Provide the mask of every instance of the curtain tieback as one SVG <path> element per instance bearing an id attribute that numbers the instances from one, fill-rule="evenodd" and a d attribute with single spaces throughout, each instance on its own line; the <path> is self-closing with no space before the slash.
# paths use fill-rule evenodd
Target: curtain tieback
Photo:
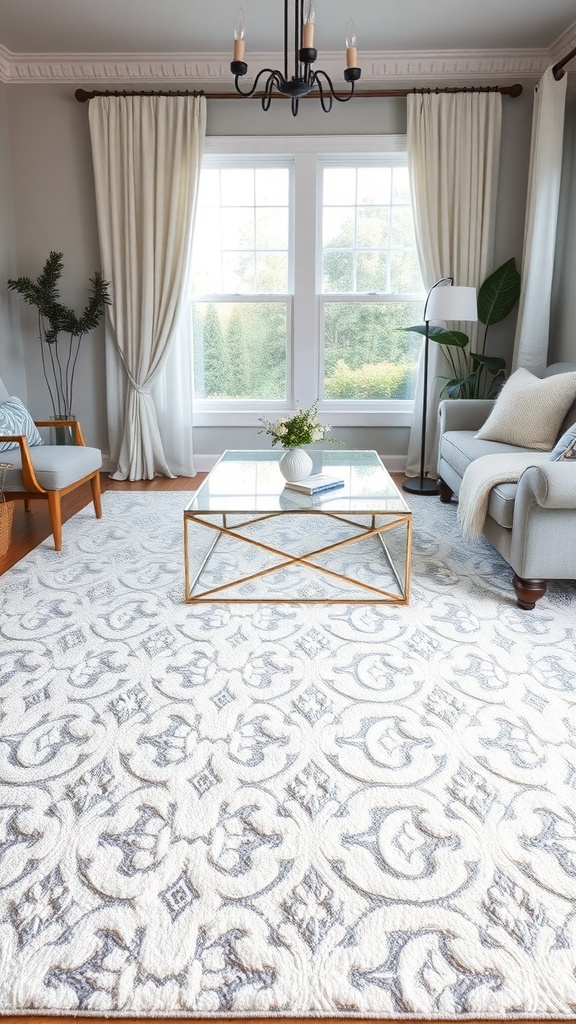
<path id="1" fill-rule="evenodd" d="M 151 393 L 151 387 L 138 384 L 128 373 L 128 379 L 131 386 L 137 393 L 143 396 L 149 396 Z"/>

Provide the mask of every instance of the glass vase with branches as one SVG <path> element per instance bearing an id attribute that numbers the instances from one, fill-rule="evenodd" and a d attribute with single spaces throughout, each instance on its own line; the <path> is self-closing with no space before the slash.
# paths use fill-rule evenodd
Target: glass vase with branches
<path id="1" fill-rule="evenodd" d="M 109 285 L 97 270 L 90 280 L 91 288 L 85 308 L 79 315 L 71 308 L 63 304 L 60 299 L 59 284 L 63 269 L 63 253 L 51 251 L 36 282 L 27 276 L 8 280 L 8 288 L 20 294 L 26 303 L 37 308 L 38 326 L 43 372 L 50 396 L 54 417 L 60 419 L 69 419 L 73 417 L 73 390 L 78 357 L 83 337 L 98 326 L 110 300 Z"/>

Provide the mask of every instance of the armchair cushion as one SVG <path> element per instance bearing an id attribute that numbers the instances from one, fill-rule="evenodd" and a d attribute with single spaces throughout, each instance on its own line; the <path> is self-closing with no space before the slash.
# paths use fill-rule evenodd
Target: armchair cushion
<path id="1" fill-rule="evenodd" d="M 100 450 L 86 446 L 44 445 L 33 450 L 31 454 L 35 475 L 41 487 L 51 491 L 61 490 L 99 469 L 103 463 Z M 14 452 L 9 452 L 2 456 L 2 460 L 11 464 L 13 468 L 5 471 L 4 489 L 8 492 L 25 490 L 21 469 L 21 458 L 19 449 Z"/>
<path id="2" fill-rule="evenodd" d="M 476 435 L 477 439 L 495 441 L 541 451 L 552 450 L 566 412 L 576 397 L 576 372 L 560 373 L 544 379 L 538 378 L 525 369 L 521 368 L 514 372 L 504 385 L 486 422 Z"/>
<path id="3" fill-rule="evenodd" d="M 12 396 L 0 404 L 0 435 L 26 435 L 30 447 L 42 445 L 43 441 L 29 413 L 22 403 L 18 398 Z M 6 452 L 18 448 L 18 442 L 7 441 L 0 443 L 0 452 Z"/>

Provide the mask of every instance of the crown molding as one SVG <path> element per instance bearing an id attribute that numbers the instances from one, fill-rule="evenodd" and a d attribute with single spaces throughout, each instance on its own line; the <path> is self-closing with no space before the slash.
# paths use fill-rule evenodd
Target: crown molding
<path id="1" fill-rule="evenodd" d="M 9 84 L 46 84 L 73 83 L 77 86 L 96 85 L 124 86 L 132 82 L 141 85 L 176 86 L 203 89 L 230 88 L 232 81 L 230 69 L 230 54 L 69 54 L 13 54 L 0 44 L 0 81 Z M 362 87 L 397 84 L 431 85 L 442 82 L 464 82 L 473 77 L 476 82 L 491 84 L 541 76 L 548 66 L 571 49 L 576 42 L 576 23 L 554 43 L 554 55 L 549 49 L 515 50 L 415 51 L 362 51 Z M 318 65 L 329 74 L 337 85 L 343 74 L 342 53 L 321 54 Z M 249 65 L 255 73 L 263 67 L 282 67 L 281 53 L 255 53 Z M 488 82 L 498 76 L 498 82 Z"/>

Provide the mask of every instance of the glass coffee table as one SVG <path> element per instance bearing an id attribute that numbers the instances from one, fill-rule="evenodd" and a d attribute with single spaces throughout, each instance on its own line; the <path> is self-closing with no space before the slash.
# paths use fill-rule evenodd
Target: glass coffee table
<path id="1" fill-rule="evenodd" d="M 309 496 L 286 487 L 278 465 L 283 451 L 226 451 L 193 496 L 184 511 L 185 600 L 189 603 L 238 602 L 309 603 L 378 603 L 404 605 L 409 603 L 412 520 L 412 512 L 375 451 L 309 451 L 313 461 L 312 473 L 325 473 L 343 480 L 343 487 Z"/>

